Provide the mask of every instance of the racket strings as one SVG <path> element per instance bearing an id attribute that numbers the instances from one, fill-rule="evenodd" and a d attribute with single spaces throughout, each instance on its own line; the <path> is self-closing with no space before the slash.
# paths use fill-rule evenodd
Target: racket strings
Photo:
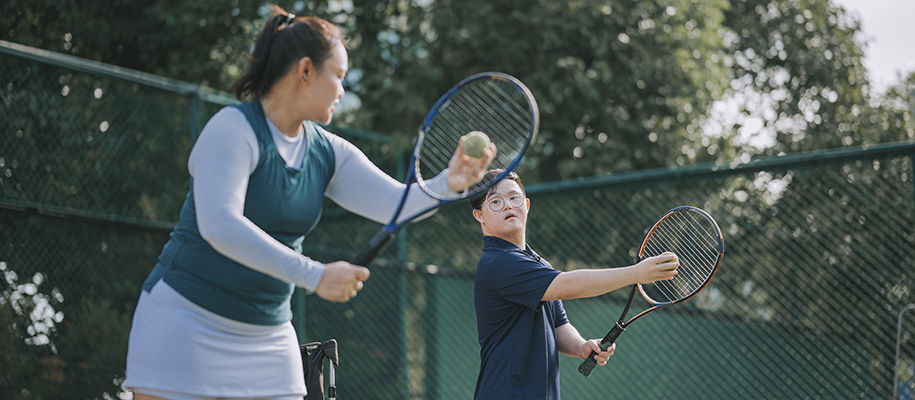
<path id="1" fill-rule="evenodd" d="M 672 280 L 655 282 L 654 284 L 663 295 L 666 301 L 674 301 L 687 297 L 702 286 L 709 275 L 700 267 L 706 263 L 693 261 L 699 258 L 694 256 L 694 254 L 684 254 L 683 250 L 677 251 L 681 266 L 678 269 L 678 274 Z M 698 265 L 700 268 L 690 268 Z"/>
<path id="2" fill-rule="evenodd" d="M 417 160 L 417 171 L 420 177 L 429 178 L 437 175 L 447 168 L 461 136 L 475 130 L 485 132 L 497 148 L 497 156 L 490 166 L 491 169 L 506 168 L 525 148 L 534 122 L 531 117 L 533 107 L 531 101 L 519 87 L 512 83 L 496 79 L 481 79 L 464 85 L 447 101 L 440 105 L 439 110 L 429 125 Z M 489 186 L 482 183 L 478 186 Z"/>
<path id="3" fill-rule="evenodd" d="M 704 286 L 714 273 L 720 255 L 719 238 L 717 232 L 710 221 L 700 214 L 687 210 L 683 210 L 669 215 L 656 226 L 646 242 L 643 253 L 643 257 L 656 256 L 667 250 L 677 254 L 680 264 L 677 275 L 671 281 L 660 281 L 647 285 L 643 285 L 647 296 L 658 302 L 669 302 L 684 299 L 694 294 Z"/>
<path id="4" fill-rule="evenodd" d="M 657 282 L 656 285 L 666 296 L 670 301 L 686 297 L 703 286 L 705 282 L 712 272 L 712 265 L 715 255 L 709 253 L 708 249 L 702 249 L 701 244 L 696 240 L 695 232 L 689 232 L 689 226 L 685 226 L 686 230 L 684 237 L 688 240 L 682 241 L 679 246 L 671 247 L 679 257 L 681 265 L 674 280 Z M 661 231 L 662 237 L 670 234 L 666 231 Z"/>
<path id="5" fill-rule="evenodd" d="M 686 297 L 703 286 L 705 282 L 712 272 L 715 255 L 703 250 L 701 242 L 696 239 L 694 226 L 684 225 L 676 229 L 682 229 L 683 237 L 677 247 L 667 247 L 674 250 L 678 257 L 681 265 L 675 278 L 669 281 L 660 281 L 655 283 L 658 289 L 664 294 L 668 301 L 678 300 Z M 656 231 L 669 243 L 674 234 L 668 230 Z"/>
<path id="6" fill-rule="evenodd" d="M 680 236 L 685 239 L 686 243 L 678 249 L 684 254 L 685 258 L 690 261 L 697 260 L 701 262 L 689 262 L 684 270 L 688 273 L 684 277 L 691 278 L 701 278 L 701 280 L 695 280 L 690 279 L 690 283 L 695 283 L 697 287 L 704 283 L 705 279 L 712 273 L 712 262 L 717 258 L 716 249 L 708 248 L 703 248 L 703 243 L 708 244 L 708 243 L 717 242 L 717 238 L 710 233 L 701 223 L 702 221 L 689 220 L 681 213 L 671 214 L 669 218 L 671 223 L 677 225 L 672 229 L 667 229 L 660 232 L 668 244 L 676 238 L 676 233 L 682 233 Z M 702 250 L 707 250 L 704 255 Z M 703 241 L 703 237 L 709 240 Z M 699 267 L 698 269 L 689 267 Z"/>
<path id="7" fill-rule="evenodd" d="M 514 88 L 504 88 L 489 81 L 481 81 L 481 83 L 468 85 L 451 100 L 443 110 L 441 123 L 451 123 L 450 126 L 439 126 L 439 131 L 433 130 L 437 135 L 430 135 L 436 138 L 444 139 L 446 145 L 453 148 L 454 144 L 449 141 L 455 138 L 445 133 L 456 133 L 458 138 L 471 130 L 483 130 L 497 145 L 501 143 L 516 147 L 504 149 L 505 155 L 500 154 L 498 159 L 505 160 L 510 160 L 514 159 L 513 153 L 523 147 L 524 141 L 517 140 L 519 130 L 525 132 L 529 130 L 531 125 L 529 104 L 523 96 L 513 96 L 505 90 Z"/>
<path id="8" fill-rule="evenodd" d="M 468 85 L 462 96 L 459 94 L 454 102 L 455 105 L 461 108 L 460 112 L 466 115 L 476 110 L 491 110 L 496 112 L 483 114 L 491 117 L 488 125 L 500 128 L 492 133 L 496 134 L 506 132 L 513 132 L 519 127 L 530 126 L 530 105 L 522 93 L 516 86 L 508 84 L 497 84 L 502 81 L 487 80 L 475 85 Z"/>

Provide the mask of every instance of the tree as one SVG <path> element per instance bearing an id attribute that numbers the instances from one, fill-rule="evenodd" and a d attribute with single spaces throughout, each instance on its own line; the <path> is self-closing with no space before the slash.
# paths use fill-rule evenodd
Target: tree
<path id="1" fill-rule="evenodd" d="M 827 0 L 795 0 L 774 2 L 759 0 L 731 0 L 732 7 L 726 15 L 726 22 L 732 82 L 724 101 L 733 103 L 738 112 L 728 117 L 735 125 L 722 127 L 734 137 L 740 129 L 770 137 L 761 151 L 770 154 L 806 151 L 913 139 L 911 121 L 906 129 L 904 114 L 912 111 L 879 100 L 881 95 L 872 91 L 862 64 L 863 49 L 856 39 L 861 30 L 859 21 L 848 15 L 843 8 L 834 6 Z M 902 99 L 897 94 L 889 94 L 897 101 Z"/>
<path id="2" fill-rule="evenodd" d="M 913 135 L 912 100 L 915 74 L 883 95 L 871 92 L 861 60 L 860 25 L 828 0 L 607 0 L 439 0 L 423 1 L 383 0 L 352 2 L 321 0 L 295 3 L 287 9 L 300 15 L 318 15 L 341 25 L 349 38 L 351 67 L 345 88 L 358 99 L 353 109 L 334 119 L 340 126 L 391 134 L 394 144 L 360 143 L 373 159 L 394 166 L 389 146 L 405 149 L 428 108 L 443 91 L 467 75 L 492 69 L 517 76 L 531 88 L 541 105 L 541 132 L 522 169 L 526 184 L 709 161 L 748 161 L 750 156 L 909 140 Z M 54 205 L 152 222 L 172 219 L 186 191 L 185 157 L 189 145 L 181 116 L 170 112 L 173 99 L 148 93 L 139 95 L 133 86 L 19 67 L 4 83 L 3 100 L 12 105 L 2 119 L 16 134 L 0 143 L 0 152 L 13 174 L 0 181 L 2 199 Z M 162 237 L 96 231 L 89 239 L 79 225 L 62 228 L 8 211 L 2 243 L 8 252 L 0 256 L 8 289 L 0 292 L 1 341 L 14 343 L 5 350 L 28 358 L 0 358 L 5 370 L 25 365 L 0 383 L 29 378 L 27 396 L 57 389 L 89 397 L 115 393 L 119 371 L 88 376 L 70 366 L 87 361 L 91 367 L 121 362 L 125 328 L 139 283 L 161 246 Z M 0 2 L 0 38 L 225 90 L 244 69 L 248 51 L 267 14 L 261 1 L 195 2 L 125 0 L 109 6 L 82 1 Z M 775 199 L 753 179 L 737 179 L 724 188 L 712 188 L 736 218 L 784 236 L 761 242 L 767 255 L 793 242 L 792 232 L 775 229 L 785 217 L 770 210 L 791 206 L 803 211 L 793 222 L 803 227 L 808 216 L 823 221 L 831 214 L 829 199 L 803 197 L 804 192 L 816 192 L 816 180 L 787 171 L 757 177 L 783 182 L 784 194 Z M 64 317 L 37 333 L 31 312 L 45 299 Z M 421 260 L 433 251 L 453 255 L 453 241 L 442 240 L 410 249 L 410 260 Z M 886 245 L 884 237 L 859 237 L 854 252 L 857 256 Z M 347 237 L 367 236 L 375 231 L 355 217 L 345 220 Z M 344 252 L 336 235 L 314 236 L 308 245 Z M 446 210 L 413 230 L 432 239 L 439 227 Z M 747 274 L 762 287 L 771 276 L 771 265 L 756 264 Z M 639 210 L 641 199 L 626 190 L 609 201 Z M 593 216 L 571 212 L 554 223 L 592 225 Z M 842 215 L 883 216 L 865 200 Z M 556 250 L 556 259 L 571 264 L 579 255 L 574 244 Z M 54 164 L 29 156 L 49 152 L 70 155 L 69 161 Z M 89 325 L 66 326 L 75 320 L 110 321 L 91 338 Z M 387 385 L 401 372 L 386 369 L 368 387 Z M 375 316 L 393 298 L 350 311 Z M 125 166 L 142 179 L 126 179 L 99 159 Z M 83 268 L 87 248 L 109 268 Z M 86 295 L 65 290 L 76 277 L 85 277 Z M 841 304 L 810 304 L 809 313 L 841 309 Z M 380 370 L 394 350 L 368 356 Z M 883 165 L 877 175 L 911 168 L 904 164 Z M 92 353 L 93 338 L 112 344 L 104 352 Z M 26 242 L 15 232 L 37 232 L 42 240 Z M 558 229 L 545 225 L 543 235 L 559 243 Z M 874 175 L 865 165 L 848 167 L 864 178 Z M 141 98 L 150 103 L 124 107 L 119 100 Z M 65 244 L 38 252 L 32 242 Z M 67 121 L 71 129 L 51 130 L 53 121 Z M 760 146 L 746 139 L 755 134 L 769 138 Z M 129 141 L 137 152 L 129 154 L 116 147 Z M 35 359 L 41 359 L 48 375 L 37 375 Z M 559 198 L 549 208 L 576 207 Z M 746 313 L 763 312 L 770 304 L 759 303 Z M 70 93 L 41 98 L 37 92 L 60 93 L 63 87 Z M 113 190 L 84 190 L 87 181 L 100 187 Z M 98 386 L 81 388 L 80 381 L 95 380 Z M 337 317 L 342 308 L 323 304 Z M 109 156 L 103 142 L 118 150 Z M 114 283 L 109 271 L 122 271 Z M 45 345 L 32 344 L 42 334 Z M 822 224 L 834 231 L 843 225 Z M 476 230 L 470 221 L 463 229 Z"/>
<path id="3" fill-rule="evenodd" d="M 128 0 L 116 2 L 68 1 L 11 1 L 0 3 L 0 24 L 4 29 L 0 34 L 0 39 L 181 80 L 192 82 L 222 90 L 230 90 L 228 83 L 241 73 L 264 9 L 261 0 L 233 0 L 227 4 L 223 2 L 188 2 L 164 0 L 146 1 Z"/>
<path id="4" fill-rule="evenodd" d="M 338 1 L 297 2 L 286 8 L 294 13 L 324 17 L 342 26 L 350 39 L 352 68 L 346 88 L 359 99 L 355 109 L 336 118 L 337 125 L 391 134 L 404 148 L 433 101 L 448 87 L 469 74 L 487 70 L 505 71 L 524 80 L 539 99 L 542 117 L 540 138 L 525 164 L 537 180 L 550 180 L 707 161 L 730 161 L 762 152 L 769 154 L 911 139 L 903 114 L 875 103 L 861 60 L 860 23 L 827 0 L 795 0 L 621 1 L 576 0 L 567 2 L 506 0 L 441 0 L 425 2 L 378 0 L 350 4 Z M 251 0 L 235 0 L 227 6 L 160 0 L 152 3 L 127 1 L 109 5 L 40 1 L 23 4 L 4 3 L 0 8 L 4 39 L 227 90 L 244 69 L 248 50 L 267 12 L 263 2 Z M 764 141 L 747 140 L 755 134 Z"/>
<path id="5" fill-rule="evenodd" d="M 723 44 L 718 32 L 727 2 L 710 0 L 697 7 L 690 2 L 631 2 L 473 1 L 441 0 L 424 5 L 384 1 L 371 3 L 355 9 L 353 57 L 353 69 L 359 71 L 360 85 L 353 88 L 365 107 L 353 118 L 353 125 L 380 131 L 411 134 L 428 107 L 448 86 L 473 73 L 490 70 L 504 71 L 523 80 L 537 97 L 541 112 L 541 129 L 537 143 L 525 162 L 532 180 L 551 180 L 686 163 L 690 160 L 679 155 L 691 122 L 697 119 L 726 86 Z M 384 112 L 371 111 L 384 103 Z"/>
<path id="6" fill-rule="evenodd" d="M 359 76 L 351 90 L 361 98 L 363 107 L 348 121 L 358 127 L 409 136 L 428 107 L 443 90 L 469 73 L 498 69 L 517 76 L 530 86 L 539 102 L 542 115 L 540 138 L 525 163 L 532 181 L 562 179 L 638 169 L 683 165 L 706 161 L 747 161 L 752 154 L 773 154 L 911 139 L 910 107 L 887 108 L 870 89 L 861 59 L 860 23 L 826 0 L 746 0 L 690 2 L 560 2 L 442 0 L 422 3 L 391 1 L 362 2 L 345 21 L 353 36 L 353 69 Z"/>

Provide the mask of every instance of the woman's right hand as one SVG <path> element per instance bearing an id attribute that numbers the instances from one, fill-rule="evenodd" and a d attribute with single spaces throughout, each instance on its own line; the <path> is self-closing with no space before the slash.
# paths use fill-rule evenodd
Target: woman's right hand
<path id="1" fill-rule="evenodd" d="M 462 149 L 463 143 L 467 136 L 465 135 L 460 138 L 456 149 L 449 162 L 448 168 L 449 172 L 447 180 L 450 189 L 455 192 L 461 192 L 474 185 L 482 180 L 488 168 L 496 157 L 497 151 L 496 145 L 490 142 L 488 146 L 483 149 L 483 155 L 479 158 L 474 158 L 463 153 Z"/>
<path id="2" fill-rule="evenodd" d="M 637 283 L 646 284 L 661 280 L 672 280 L 677 273 L 677 269 L 680 265 L 674 254 L 664 254 L 652 257 L 648 257 L 635 265 L 637 271 Z"/>
<path id="3" fill-rule="evenodd" d="M 326 264 L 324 273 L 320 282 L 315 291 L 317 295 L 326 300 L 336 302 L 346 302 L 356 296 L 363 287 L 363 282 L 369 278 L 370 273 L 368 269 L 364 267 L 351 264 L 344 261 L 337 261 L 337 262 Z"/>

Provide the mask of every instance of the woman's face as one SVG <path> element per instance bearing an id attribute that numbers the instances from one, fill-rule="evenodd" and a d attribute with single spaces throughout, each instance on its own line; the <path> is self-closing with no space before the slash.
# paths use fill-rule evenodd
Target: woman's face
<path id="1" fill-rule="evenodd" d="M 306 95 L 307 113 L 306 119 L 324 124 L 329 123 L 332 119 L 336 105 L 345 93 L 343 86 L 343 80 L 348 70 L 348 56 L 344 45 L 338 42 L 320 69 L 313 71 L 308 71 L 307 76 L 308 83 Z"/>

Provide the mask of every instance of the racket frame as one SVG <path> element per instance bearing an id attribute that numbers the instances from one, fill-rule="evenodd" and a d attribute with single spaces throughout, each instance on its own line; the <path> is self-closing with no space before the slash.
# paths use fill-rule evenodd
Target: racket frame
<path id="1" fill-rule="evenodd" d="M 384 225 L 352 260 L 350 264 L 366 266 L 395 238 L 398 231 L 416 218 L 445 205 L 470 198 L 489 189 L 517 168 L 526 152 L 534 141 L 539 130 L 539 110 L 536 100 L 528 88 L 518 79 L 500 72 L 485 72 L 469 76 L 455 85 L 439 98 L 427 114 L 415 140 L 405 181 L 406 185 L 390 222 Z M 481 79 L 494 79 L 510 83 L 523 94 L 530 106 L 530 119 L 531 123 L 526 140 L 515 158 L 493 179 L 483 185 L 475 185 L 474 191 L 466 191 L 456 198 L 445 198 L 429 188 L 420 173 L 420 154 L 425 136 L 431 128 L 433 122 L 441 109 L 445 108 L 454 97 L 465 86 Z M 439 202 L 427 207 L 404 219 L 399 219 L 414 181 L 425 193 Z"/>
<path id="2" fill-rule="evenodd" d="M 599 344 L 600 349 L 605 351 L 612 346 L 622 333 L 634 322 L 643 316 L 655 310 L 686 301 L 693 297 L 705 288 L 717 272 L 722 260 L 724 252 L 723 241 L 720 229 L 716 222 L 708 213 L 701 209 L 693 206 L 679 206 L 670 210 L 658 219 L 646 235 L 639 250 L 638 261 L 643 260 L 646 246 L 649 239 L 659 225 L 667 218 L 676 213 L 683 212 L 695 212 L 707 219 L 714 228 L 717 239 L 717 258 L 711 272 L 704 282 L 691 293 L 683 298 L 664 302 L 656 301 L 647 295 L 641 283 L 632 285 L 628 300 L 619 319 Z M 653 305 L 627 320 L 626 318 L 634 299 L 637 290 L 644 300 Z M 598 363 L 594 357 L 597 353 L 593 352 L 579 365 L 578 371 L 587 378 Z"/>

